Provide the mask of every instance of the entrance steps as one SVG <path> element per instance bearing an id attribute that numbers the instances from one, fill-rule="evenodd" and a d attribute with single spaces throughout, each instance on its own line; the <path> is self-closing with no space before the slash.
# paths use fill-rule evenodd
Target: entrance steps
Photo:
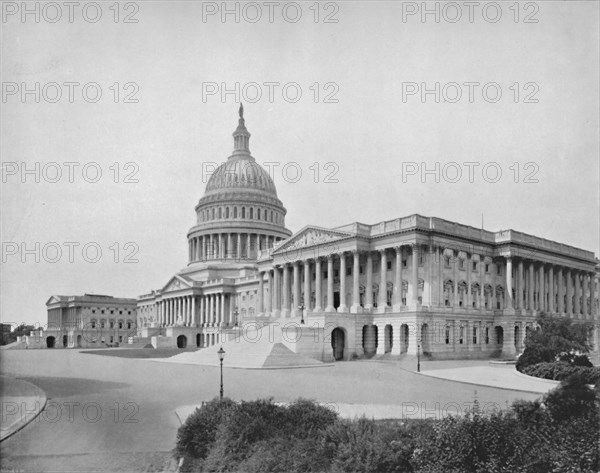
<path id="1" fill-rule="evenodd" d="M 281 331 L 268 324 L 262 327 L 254 324 L 249 324 L 239 328 L 234 336 L 222 344 L 218 344 L 192 352 L 183 353 L 160 361 L 177 363 L 219 366 L 219 358 L 217 353 L 221 346 L 225 352 L 223 367 L 229 367 L 251 369 L 265 369 L 310 367 L 327 366 L 320 361 L 294 352 L 283 343 Z"/>

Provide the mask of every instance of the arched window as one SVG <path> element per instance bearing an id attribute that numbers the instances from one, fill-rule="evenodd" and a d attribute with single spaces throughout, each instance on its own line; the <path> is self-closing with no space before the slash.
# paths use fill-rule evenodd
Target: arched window
<path id="1" fill-rule="evenodd" d="M 91 319 L 91 328 L 94 329 L 96 328 L 96 319 Z"/>
<path id="2" fill-rule="evenodd" d="M 264 220 L 267 221 L 268 219 L 268 213 L 266 209 L 264 211 Z"/>
<path id="3" fill-rule="evenodd" d="M 247 218 L 245 216 L 245 207 L 242 207 L 241 212 L 241 218 L 243 219 Z"/>
<path id="4" fill-rule="evenodd" d="M 250 207 L 249 214 L 249 218 L 252 219 L 254 218 L 254 211 L 253 207 Z"/>
<path id="5" fill-rule="evenodd" d="M 233 218 L 237 219 L 238 216 L 237 207 L 234 207 L 233 210 Z"/>
<path id="6" fill-rule="evenodd" d="M 218 218 L 221 219 L 222 217 L 222 209 L 220 206 L 218 209 Z"/>
<path id="7" fill-rule="evenodd" d="M 215 210 L 213 207 L 212 212 L 212 218 L 214 221 L 215 217 Z"/>
<path id="8" fill-rule="evenodd" d="M 261 209 L 259 208 L 257 208 L 257 220 L 260 220 L 261 218 Z"/>
<path id="9" fill-rule="evenodd" d="M 270 216 L 270 221 L 273 222 L 274 220 L 274 214 L 272 210 Z"/>
<path id="10" fill-rule="evenodd" d="M 226 207 L 225 212 L 225 218 L 229 219 L 230 215 L 230 208 L 228 207 Z"/>

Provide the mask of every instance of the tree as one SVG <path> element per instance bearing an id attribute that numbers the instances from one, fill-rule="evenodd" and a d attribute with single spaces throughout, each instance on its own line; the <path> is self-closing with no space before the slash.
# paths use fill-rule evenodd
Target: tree
<path id="1" fill-rule="evenodd" d="M 561 317 L 552 317 L 542 312 L 536 319 L 539 329 L 529 332 L 525 341 L 525 349 L 517 362 L 517 370 L 521 371 L 526 367 L 533 364 L 544 362 L 564 361 L 570 364 L 586 364 L 581 358 L 581 354 L 589 353 L 592 348 L 591 344 L 588 340 L 589 324 L 573 324 L 571 318 Z"/>

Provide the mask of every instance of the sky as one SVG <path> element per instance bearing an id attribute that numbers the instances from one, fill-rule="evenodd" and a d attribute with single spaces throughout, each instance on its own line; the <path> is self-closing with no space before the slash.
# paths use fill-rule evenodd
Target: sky
<path id="1" fill-rule="evenodd" d="M 82 2 L 71 11 L 62 3 L 36 3 L 2 2 L 1 45 L 2 99 L 0 117 L 2 176 L 0 195 L 2 258 L 0 277 L 0 321 L 46 324 L 46 302 L 51 295 L 106 294 L 132 298 L 164 286 L 187 262 L 187 232 L 195 222 L 195 208 L 212 169 L 231 154 L 240 100 L 244 103 L 251 152 L 271 173 L 287 212 L 286 225 L 293 233 L 308 225 L 335 227 L 356 221 L 371 224 L 417 213 L 496 231 L 509 228 L 599 253 L 599 4 L 595 2 L 480 2 L 471 12 L 465 2 L 427 2 L 424 16 L 421 2 L 227 2 L 225 15 L 222 2 Z"/>

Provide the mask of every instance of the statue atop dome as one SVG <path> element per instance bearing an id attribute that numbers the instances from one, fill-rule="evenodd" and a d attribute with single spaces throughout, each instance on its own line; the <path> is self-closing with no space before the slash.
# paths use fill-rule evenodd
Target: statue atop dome
<path id="1" fill-rule="evenodd" d="M 239 112 L 239 120 L 237 129 L 233 132 L 234 142 L 234 149 L 232 157 L 240 155 L 250 155 L 249 144 L 250 133 L 248 131 L 245 126 L 245 121 L 243 115 L 244 111 L 242 102 L 240 103 Z"/>

